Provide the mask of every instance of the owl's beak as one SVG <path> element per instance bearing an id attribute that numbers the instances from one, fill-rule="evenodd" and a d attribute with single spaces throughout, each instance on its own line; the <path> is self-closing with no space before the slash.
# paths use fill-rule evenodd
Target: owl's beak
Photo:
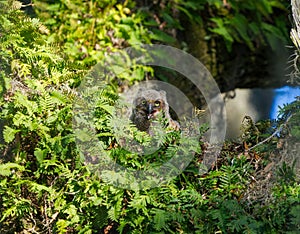
<path id="1" fill-rule="evenodd" d="M 152 116 L 153 109 L 153 105 L 150 103 L 149 102 L 148 109 L 148 118 L 149 120 Z"/>

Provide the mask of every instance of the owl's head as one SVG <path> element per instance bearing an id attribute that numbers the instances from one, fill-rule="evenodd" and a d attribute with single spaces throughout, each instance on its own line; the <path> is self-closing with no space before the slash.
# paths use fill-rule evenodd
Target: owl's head
<path id="1" fill-rule="evenodd" d="M 161 113 L 168 113 L 169 109 L 166 98 L 166 92 L 161 90 L 162 91 L 158 91 L 153 89 L 148 89 L 150 90 L 144 90 L 139 92 L 134 102 L 135 110 L 140 113 L 143 113 L 145 117 L 149 120 L 150 119 L 154 119 Z"/>

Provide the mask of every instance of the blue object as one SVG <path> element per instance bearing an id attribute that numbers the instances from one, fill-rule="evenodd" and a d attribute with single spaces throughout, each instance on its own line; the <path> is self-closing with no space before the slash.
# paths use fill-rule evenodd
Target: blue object
<path id="1" fill-rule="evenodd" d="M 270 113 L 270 119 L 277 119 L 279 110 L 279 106 L 283 108 L 283 104 L 287 104 L 292 102 L 294 101 L 296 96 L 300 96 L 300 87 L 296 87 L 284 86 L 284 87 L 277 89 L 274 90 L 274 97 L 271 110 Z"/>

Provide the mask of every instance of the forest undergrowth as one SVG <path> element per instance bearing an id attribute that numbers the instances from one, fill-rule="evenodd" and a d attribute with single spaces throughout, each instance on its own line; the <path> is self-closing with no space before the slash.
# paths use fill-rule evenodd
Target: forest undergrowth
<path id="1" fill-rule="evenodd" d="M 77 88 L 89 73 L 89 69 L 108 54 L 139 43 L 174 43 L 171 27 L 181 28 L 175 17 L 178 11 L 189 16 L 196 8 L 195 1 L 176 1 L 176 8 L 170 7 L 171 1 L 162 1 L 165 7 L 160 16 L 166 21 L 166 28 L 157 23 L 148 10 L 140 11 L 134 1 L 73 1 L 34 1 L 35 17 L 30 17 L 22 11 L 27 7 L 16 1 L 0 1 L 0 109 L 1 138 L 0 177 L 0 233 L 184 233 L 300 233 L 300 164 L 299 159 L 300 119 L 300 100 L 297 96 L 293 102 L 282 107 L 277 120 L 264 120 L 254 123 L 249 117 L 242 127 L 243 134 L 238 141 L 225 141 L 218 157 L 206 173 L 199 173 L 204 155 L 208 149 L 207 143 L 200 140 L 188 150 L 195 150 L 194 158 L 179 176 L 157 187 L 140 190 L 138 186 L 127 189 L 117 187 L 109 182 L 124 179 L 121 174 L 108 172 L 99 176 L 86 162 L 86 156 L 78 148 L 76 137 L 73 127 L 74 107 L 81 94 L 88 98 L 91 93 L 85 92 L 79 93 Z M 167 134 L 162 148 L 145 158 L 119 147 L 111 127 L 112 121 L 116 116 L 114 110 L 120 91 L 155 74 L 155 70 L 150 66 L 136 65 L 125 71 L 116 79 L 107 79 L 100 88 L 95 91 L 97 95 L 95 110 L 93 114 L 94 126 L 101 146 L 112 161 L 121 164 L 131 170 L 146 170 L 171 158 L 178 147 L 178 131 Z M 225 37 L 224 48 L 229 47 L 236 40 L 246 40 L 250 47 L 255 45 L 248 38 L 244 38 L 244 32 L 237 30 L 240 37 L 233 33 L 228 38 L 218 20 L 214 20 L 218 25 L 217 36 Z M 127 126 L 136 141 L 146 145 L 149 137 L 132 126 Z M 268 1 L 261 1 L 260 14 L 266 17 L 271 7 L 281 6 L 279 1 L 272 1 L 272 5 L 268 5 Z M 221 1 L 203 1 L 203 5 L 215 9 Z M 82 131 L 81 138 L 83 142 L 88 136 Z M 85 127 L 85 118 L 79 119 Z M 201 126 L 201 133 L 208 126 Z M 150 179 L 149 184 L 158 183 Z"/>

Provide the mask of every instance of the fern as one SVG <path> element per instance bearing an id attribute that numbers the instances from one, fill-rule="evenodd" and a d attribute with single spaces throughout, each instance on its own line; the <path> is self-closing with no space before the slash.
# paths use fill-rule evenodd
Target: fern
<path id="1" fill-rule="evenodd" d="M 4 164 L 0 164 L 0 175 L 3 176 L 8 176 L 12 174 L 13 173 L 14 173 L 12 169 L 18 169 L 20 171 L 24 171 L 25 169 L 25 167 L 15 163 L 6 163 Z"/>
<path id="2" fill-rule="evenodd" d="M 34 101 L 28 100 L 28 97 L 20 93 L 16 93 L 15 98 L 15 106 L 26 110 L 26 112 L 29 116 L 33 116 L 33 115 L 37 110 L 38 106 L 36 102 Z"/>
<path id="3" fill-rule="evenodd" d="M 35 8 L 45 20 L 29 19 L 20 9 L 20 3 L 13 1 L 0 1 L 0 78 L 3 85 L 0 117 L 4 125 L 3 136 L 5 143 L 1 152 L 0 177 L 1 217 L 0 232 L 65 233 L 99 233 L 117 230 L 124 233 L 213 233 L 221 231 L 225 233 L 241 233 L 284 232 L 299 228 L 298 215 L 299 185 L 291 167 L 282 167 L 277 175 L 282 178 L 274 182 L 272 200 L 260 205 L 259 198 L 251 203 L 243 197 L 246 188 L 253 184 L 253 157 L 263 157 L 248 152 L 247 158 L 242 156 L 241 146 L 225 143 L 229 148 L 222 152 L 215 165 L 204 174 L 199 175 L 199 166 L 203 160 L 200 145 L 205 151 L 205 145 L 200 142 L 197 135 L 194 139 L 181 136 L 180 132 L 167 132 L 156 138 L 161 148 L 149 155 L 128 152 L 117 144 L 115 135 L 124 129 L 123 134 L 143 147 L 151 147 L 153 139 L 146 133 L 140 132 L 127 121 L 121 121 L 115 110 L 118 99 L 118 81 L 126 85 L 143 79 L 146 74 L 154 71 L 146 67 L 134 65 L 132 69 L 115 66 L 114 70 L 123 71 L 117 79 L 109 68 L 107 73 L 98 70 L 94 73 L 87 74 L 87 70 L 99 59 L 103 59 L 112 50 L 116 51 L 134 42 L 150 42 L 152 38 L 164 39 L 164 34 L 149 36 L 149 29 L 143 25 L 149 16 L 135 11 L 134 1 L 116 2 L 84 2 L 75 0 L 70 5 L 63 2 L 53 4 L 34 2 L 39 6 L 43 5 L 47 10 L 41 12 L 40 8 Z M 99 146 L 94 148 L 89 140 L 83 146 L 92 152 L 101 152 L 99 160 L 111 162 L 97 171 L 97 165 L 86 165 L 92 157 L 79 151 L 74 132 L 79 131 L 79 139 L 90 138 L 91 130 L 96 128 Z M 286 106 L 282 120 L 291 117 L 288 122 L 290 129 L 297 129 L 297 101 L 290 107 Z M 86 98 L 93 101 L 93 105 L 84 105 L 82 110 L 91 110 L 87 116 L 78 115 L 77 101 Z M 162 184 L 162 177 L 157 169 L 163 164 L 166 176 L 181 172 L 178 176 Z M 137 182 L 130 172 L 143 174 L 149 170 L 153 172 L 140 177 Z M 117 163 L 127 168 L 126 173 L 114 170 Z M 180 6 L 198 7 L 190 1 L 185 3 L 181 1 Z M 74 129 L 73 123 L 78 120 L 80 129 Z M 112 124 L 119 127 L 119 132 L 113 131 Z M 102 83 L 95 81 L 97 77 L 105 78 Z M 85 84 L 89 84 L 88 90 L 80 90 Z M 127 189 L 116 187 L 122 183 Z M 254 166 L 263 167 L 258 161 Z M 181 163 L 189 159 L 189 165 Z M 126 63 L 135 63 L 127 58 Z M 61 25 L 59 21 L 71 23 Z M 179 162 L 168 161 L 175 158 Z M 245 33 L 239 28 L 239 34 Z M 171 19 L 165 14 L 166 19 Z"/>
<path id="4" fill-rule="evenodd" d="M 12 142 L 15 138 L 16 133 L 20 131 L 15 129 L 14 129 L 7 126 L 6 125 L 3 131 L 3 136 L 6 143 L 8 143 Z"/>
<path id="5" fill-rule="evenodd" d="M 53 109 L 55 107 L 55 103 L 52 97 L 49 93 L 44 90 L 41 91 L 42 96 L 40 98 L 39 103 L 39 107 L 42 112 L 46 112 L 46 113 Z"/>
<path id="6" fill-rule="evenodd" d="M 154 227 L 156 231 L 161 231 L 163 229 L 167 228 L 168 225 L 167 225 L 170 218 L 169 217 L 168 212 L 164 211 L 166 210 L 157 209 L 153 209 L 152 211 L 154 215 L 153 221 L 154 223 Z"/>
<path id="7" fill-rule="evenodd" d="M 17 10 L 21 9 L 22 5 L 22 3 L 18 1 L 11 1 L 11 4 L 10 9 L 13 10 Z"/>

